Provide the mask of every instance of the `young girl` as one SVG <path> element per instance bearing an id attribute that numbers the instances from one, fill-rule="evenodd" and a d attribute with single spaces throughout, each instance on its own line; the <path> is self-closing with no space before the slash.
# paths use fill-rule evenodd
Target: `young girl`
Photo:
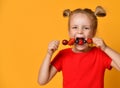
<path id="1" fill-rule="evenodd" d="M 41 66 L 39 74 L 38 81 L 40 85 L 43 85 L 47 83 L 54 77 L 57 72 L 62 71 L 63 77 L 63 88 L 104 88 L 104 74 L 106 69 L 110 69 L 109 70 L 113 67 L 120 71 L 120 54 L 115 51 L 108 46 L 101 38 L 98 38 L 94 37 L 96 33 L 97 27 L 97 16 L 102 17 L 106 16 L 105 10 L 100 6 L 97 6 L 95 12 L 94 12 L 90 9 L 78 9 L 71 11 L 68 9 L 63 12 L 63 14 L 65 17 L 69 17 L 68 26 L 69 30 L 68 31 L 70 39 L 72 38 L 76 40 L 81 38 L 82 39 L 86 40 L 89 39 L 87 38 L 92 39 L 93 44 L 97 46 L 92 47 L 87 43 L 82 44 L 74 43 L 72 48 L 69 48 L 61 50 L 55 57 L 52 62 L 51 59 L 51 58 L 53 54 L 58 48 L 60 42 L 57 40 L 50 42 L 46 56 Z"/>

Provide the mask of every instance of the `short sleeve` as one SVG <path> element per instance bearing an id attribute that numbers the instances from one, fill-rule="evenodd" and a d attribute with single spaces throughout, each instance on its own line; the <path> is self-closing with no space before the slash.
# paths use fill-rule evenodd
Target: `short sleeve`
<path id="1" fill-rule="evenodd" d="M 51 62 L 51 64 L 58 70 L 56 71 L 61 71 L 62 67 L 62 55 L 60 51 L 53 59 Z"/>
<path id="2" fill-rule="evenodd" d="M 111 64 L 112 60 L 107 54 L 103 52 L 102 57 L 103 55 L 103 59 L 104 63 L 103 61 L 105 68 L 106 68 L 110 70 L 112 69 L 112 68 Z"/>

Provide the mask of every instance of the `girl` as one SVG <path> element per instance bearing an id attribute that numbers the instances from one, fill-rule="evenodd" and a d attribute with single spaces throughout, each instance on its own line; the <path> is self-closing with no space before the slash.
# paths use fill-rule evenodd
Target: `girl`
<path id="1" fill-rule="evenodd" d="M 69 31 L 68 29 L 69 37 L 74 39 L 76 40 L 81 38 L 82 39 L 86 40 L 89 38 L 91 38 L 93 42 L 96 46 L 93 47 L 86 43 L 79 45 L 81 44 L 74 43 L 73 47 L 61 50 L 55 57 L 51 63 L 51 58 L 54 52 L 58 49 L 59 45 L 59 41 L 57 40 L 55 40 L 49 43 L 48 48 L 48 50 L 40 69 L 38 80 L 39 84 L 42 85 L 46 84 L 47 83 L 54 77 L 57 72 L 62 71 L 63 77 L 63 88 L 104 88 L 104 73 L 106 69 L 110 69 L 109 70 L 113 67 L 120 71 L 120 54 L 112 49 L 100 38 L 98 38 L 94 37 L 96 33 L 97 27 L 97 17 L 95 16 L 102 17 L 106 16 L 106 12 L 105 11 L 101 6 L 97 6 L 95 12 L 94 12 L 90 9 L 84 8 L 86 9 L 77 9 L 73 11 L 71 11 L 68 9 L 63 12 L 63 14 L 65 17 L 69 17 L 68 25 Z"/>

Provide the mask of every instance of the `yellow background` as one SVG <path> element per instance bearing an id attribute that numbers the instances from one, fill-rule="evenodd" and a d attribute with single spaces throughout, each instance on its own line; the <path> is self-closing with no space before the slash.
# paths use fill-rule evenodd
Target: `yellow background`
<path id="1" fill-rule="evenodd" d="M 107 16 L 104 18 L 98 18 L 99 22 L 98 30 L 97 32 L 97 36 L 101 37 L 105 40 L 108 45 L 117 51 L 120 52 L 120 18 L 120 10 L 119 12 L 120 5 L 120 1 L 118 0 L 0 0 L 0 88 L 62 88 L 62 77 L 61 73 L 59 73 L 55 76 L 51 82 L 44 86 L 39 86 L 37 82 L 38 74 L 39 69 L 45 55 L 47 48 L 47 46 L 50 41 L 55 39 L 59 40 L 66 39 L 68 38 L 67 27 L 67 23 L 68 19 L 67 18 L 63 18 L 62 15 L 63 10 L 68 8 L 72 10 L 78 8 L 83 8 L 87 7 L 92 9 L 93 11 L 97 5 L 101 5 L 105 8 L 107 12 Z M 120 72 L 114 69 L 110 70 L 112 71 L 106 71 L 105 78 L 105 88 L 120 88 Z M 61 44 L 59 50 L 66 47 Z"/>

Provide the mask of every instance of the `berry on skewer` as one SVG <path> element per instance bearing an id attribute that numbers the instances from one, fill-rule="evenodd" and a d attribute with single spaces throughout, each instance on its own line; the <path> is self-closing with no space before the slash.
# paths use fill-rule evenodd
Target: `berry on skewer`
<path id="1" fill-rule="evenodd" d="M 68 43 L 68 40 L 64 40 L 66 39 L 62 40 L 62 44 L 65 45 L 69 44 Z"/>
<path id="2" fill-rule="evenodd" d="M 78 38 L 74 39 L 76 38 L 71 38 L 69 41 L 64 39 L 62 42 L 63 45 L 70 45 L 70 46 L 74 44 L 74 43 L 80 45 L 82 45 L 86 43 L 90 44 L 94 43 L 93 42 L 91 38 L 89 38 L 86 40 L 83 38 Z"/>
<path id="3" fill-rule="evenodd" d="M 68 42 L 68 46 L 69 44 L 70 46 L 74 44 L 75 42 L 75 38 L 71 38 Z"/>

